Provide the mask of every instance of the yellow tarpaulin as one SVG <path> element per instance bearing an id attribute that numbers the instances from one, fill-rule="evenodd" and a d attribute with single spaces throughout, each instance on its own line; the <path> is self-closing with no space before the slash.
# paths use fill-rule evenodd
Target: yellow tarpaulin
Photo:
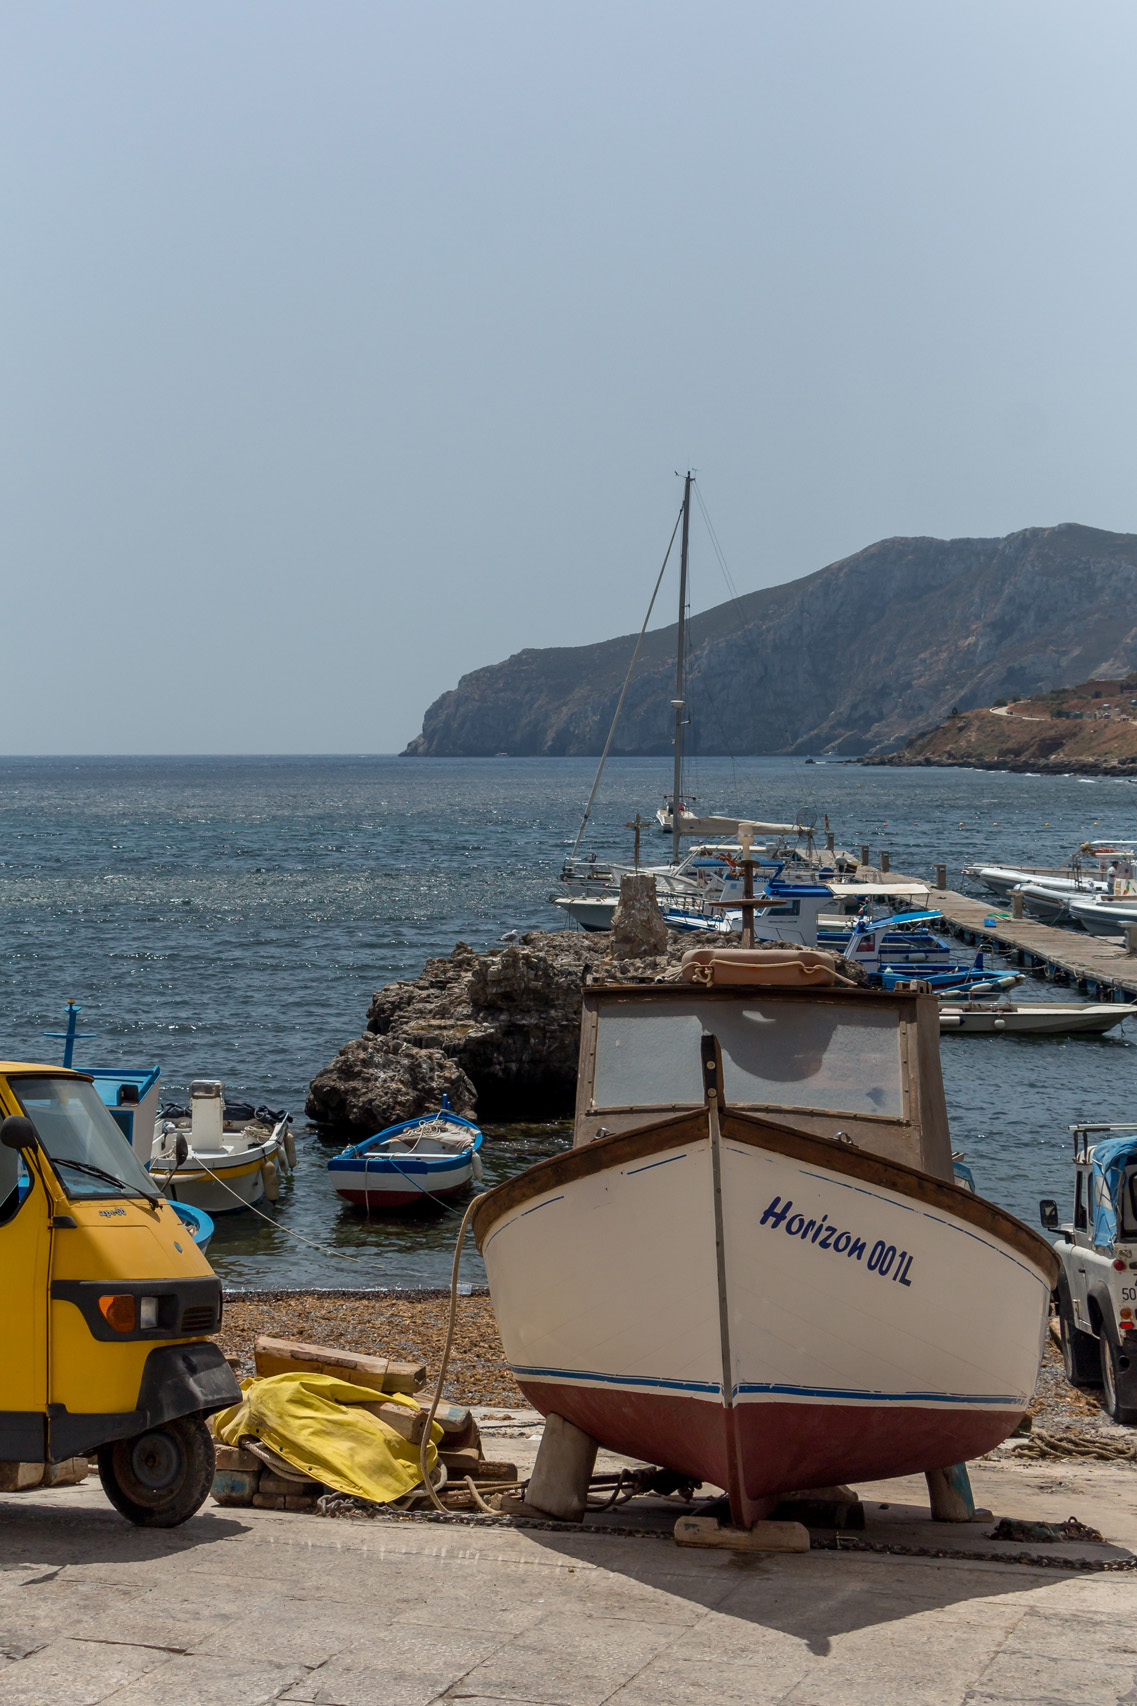
<path id="1" fill-rule="evenodd" d="M 403 1394 L 384 1394 L 324 1374 L 293 1372 L 242 1382 L 243 1401 L 214 1416 L 215 1433 L 224 1443 L 238 1447 L 244 1437 L 253 1436 L 296 1468 L 339 1491 L 383 1504 L 397 1499 L 421 1482 L 419 1449 L 363 1406 L 391 1403 L 418 1412 L 416 1400 Z M 442 1428 L 435 1422 L 427 1455 L 428 1470 L 434 1470 Z"/>

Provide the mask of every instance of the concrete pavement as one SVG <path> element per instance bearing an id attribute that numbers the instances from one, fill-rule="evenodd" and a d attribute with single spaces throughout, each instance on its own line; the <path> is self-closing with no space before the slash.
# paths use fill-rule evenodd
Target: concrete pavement
<path id="1" fill-rule="evenodd" d="M 211 1506 L 183 1529 L 161 1534 L 133 1529 L 111 1511 L 95 1481 L 74 1489 L 0 1497 L 0 1700 L 7 1706 L 246 1706 L 277 1700 L 301 1706 L 419 1706 L 462 1699 L 474 1706 L 695 1706 L 782 1702 L 789 1706 L 952 1706 L 1021 1703 L 1132 1706 L 1137 1700 L 1137 1575 L 856 1553 L 745 1557 L 685 1551 L 666 1539 L 419 1523 L 353 1522 Z M 1095 1522 L 1118 1555 L 1137 1534 L 1137 1472 L 1130 1467 L 996 1463 L 975 1468 L 976 1493 L 1004 1514 Z M 864 1487 L 872 1537 L 890 1520 L 935 1546 L 983 1536 L 924 1520 L 918 1480 Z"/>

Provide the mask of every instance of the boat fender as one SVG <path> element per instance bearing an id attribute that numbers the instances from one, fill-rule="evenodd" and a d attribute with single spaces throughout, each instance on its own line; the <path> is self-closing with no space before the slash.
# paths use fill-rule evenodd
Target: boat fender
<path id="1" fill-rule="evenodd" d="M 482 1162 L 479 1154 L 476 1150 L 471 1153 L 472 1171 L 472 1175 L 475 1181 L 482 1182 L 484 1176 Z"/>
<path id="2" fill-rule="evenodd" d="M 271 1201 L 276 1201 L 279 1197 L 279 1181 L 277 1169 L 274 1162 L 266 1159 L 261 1168 L 265 1196 Z"/>
<path id="3" fill-rule="evenodd" d="M 285 1156 L 290 1170 L 295 1168 L 297 1155 L 295 1141 L 290 1128 L 286 1126 L 283 1135 L 283 1143 Z"/>

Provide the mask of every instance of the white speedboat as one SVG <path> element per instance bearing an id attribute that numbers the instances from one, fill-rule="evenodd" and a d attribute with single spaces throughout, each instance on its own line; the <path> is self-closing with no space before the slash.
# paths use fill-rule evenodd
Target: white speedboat
<path id="1" fill-rule="evenodd" d="M 213 1080 L 195 1080 L 190 1087 L 191 1101 L 189 1118 L 161 1119 L 156 1126 L 148 1167 L 162 1192 L 172 1200 L 205 1210 L 210 1216 L 239 1211 L 259 1202 L 265 1196 L 276 1199 L 282 1172 L 290 1172 L 295 1162 L 295 1147 L 290 1129 L 291 1115 L 283 1113 L 271 1125 L 260 1119 L 226 1118 L 223 1083 Z"/>
<path id="2" fill-rule="evenodd" d="M 734 1524 L 749 1528 L 787 1492 L 950 1467 L 989 1450 L 1015 1429 L 1035 1389 L 1057 1261 L 1048 1242 L 1004 1211 L 956 1184 L 939 1067 L 939 1008 L 933 996 L 839 985 L 830 955 L 769 949 L 723 957 L 711 949 L 688 958 L 698 984 L 585 985 L 574 1148 L 506 1181 L 479 1199 L 473 1221 L 508 1362 L 528 1400 L 545 1415 L 561 1415 L 604 1447 L 726 1489 Z"/>
<path id="3" fill-rule="evenodd" d="M 1104 937 L 1122 937 L 1128 925 L 1137 925 L 1137 895 L 1130 894 L 1118 897 L 1102 894 L 1091 897 L 1071 898 L 1069 905 L 1070 916 L 1091 934 Z"/>
<path id="4" fill-rule="evenodd" d="M 1042 1036 L 1106 1033 L 1137 1013 L 1137 1006 L 1119 1003 L 1067 1003 L 949 1002 L 944 1001 L 940 1011 L 940 1027 L 942 1033 L 985 1034 L 1005 1033 Z"/>

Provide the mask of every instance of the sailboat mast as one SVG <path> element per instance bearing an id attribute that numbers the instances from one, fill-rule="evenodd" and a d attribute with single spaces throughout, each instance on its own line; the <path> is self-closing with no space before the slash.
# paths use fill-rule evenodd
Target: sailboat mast
<path id="1" fill-rule="evenodd" d="M 675 710 L 674 761 L 672 812 L 673 864 L 680 863 L 680 803 L 682 795 L 682 733 L 685 709 L 685 616 L 687 597 L 689 526 L 692 476 L 689 470 L 686 475 L 683 501 L 677 653 L 676 688 L 673 706 Z"/>

